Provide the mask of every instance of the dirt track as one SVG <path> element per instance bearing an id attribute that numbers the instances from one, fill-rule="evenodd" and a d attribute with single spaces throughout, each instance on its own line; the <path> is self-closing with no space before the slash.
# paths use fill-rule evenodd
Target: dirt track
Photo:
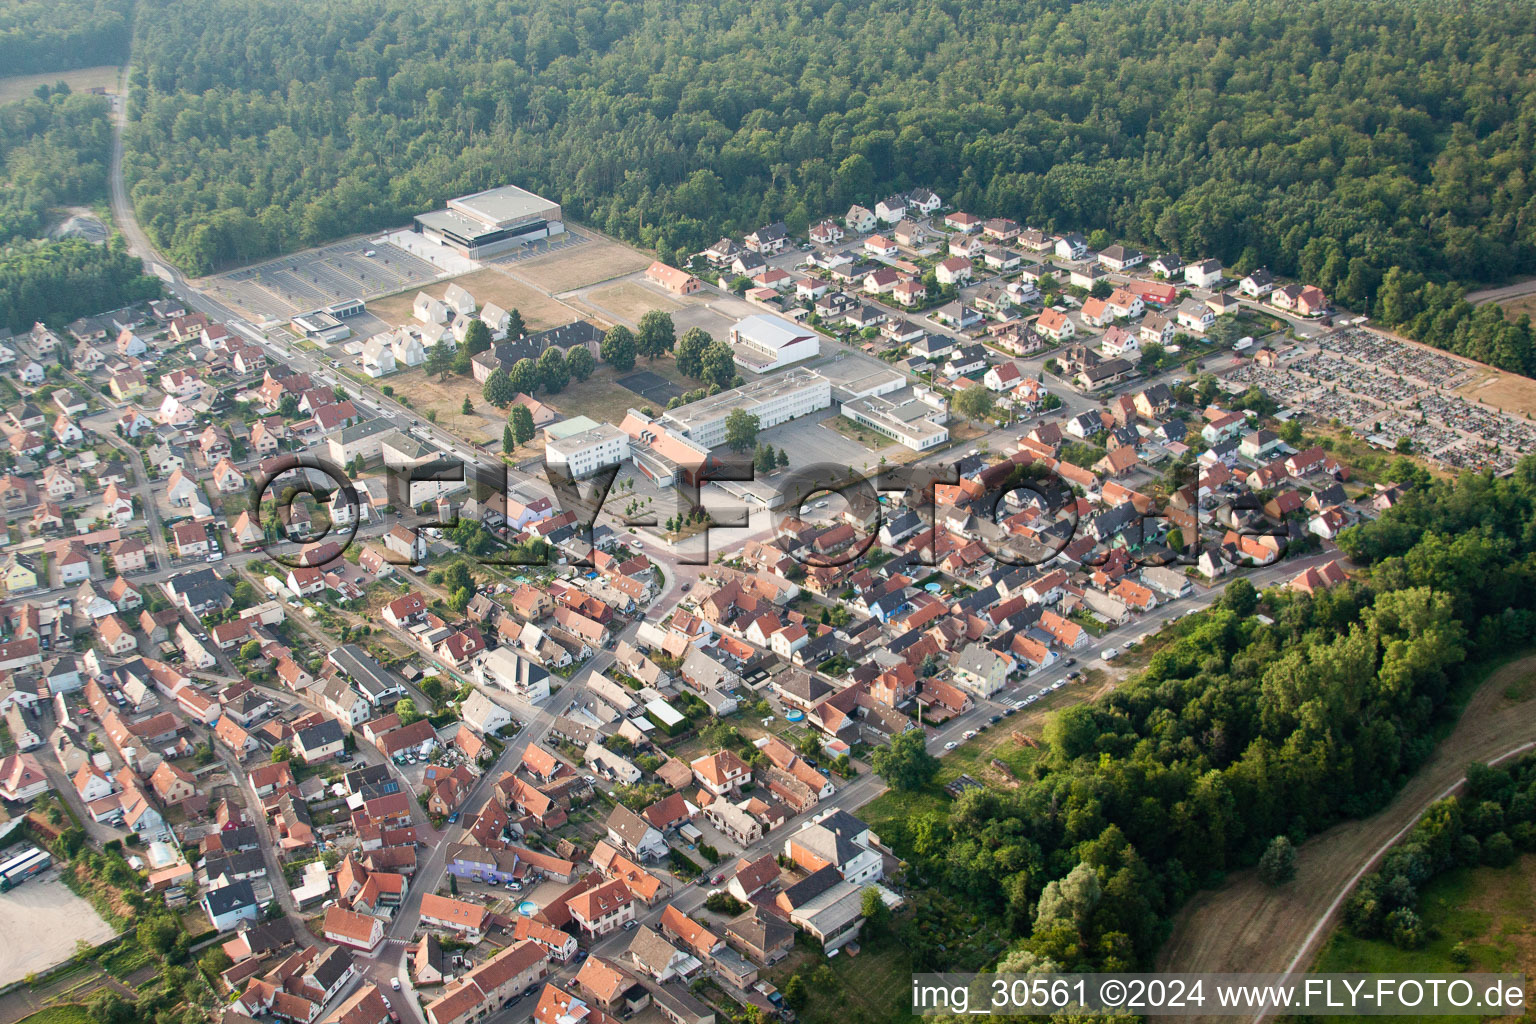
<path id="1" fill-rule="evenodd" d="M 1536 737 L 1536 685 L 1528 681 L 1536 669 L 1536 657 L 1527 657 L 1499 669 L 1477 690 L 1452 733 L 1387 808 L 1368 819 L 1339 825 L 1299 847 L 1296 880 L 1277 890 L 1261 884 L 1252 870 L 1233 874 L 1221 888 L 1196 895 L 1175 920 L 1173 933 L 1159 955 L 1158 969 L 1185 972 L 1285 972 L 1303 951 L 1299 966 L 1304 968 L 1327 937 L 1328 926 L 1320 927 L 1335 900 L 1362 868 L 1373 862 L 1382 845 L 1418 818 L 1428 803 L 1463 777 L 1468 762 L 1492 759 Z M 1520 680 L 1528 680 L 1511 701 L 1504 693 Z"/>

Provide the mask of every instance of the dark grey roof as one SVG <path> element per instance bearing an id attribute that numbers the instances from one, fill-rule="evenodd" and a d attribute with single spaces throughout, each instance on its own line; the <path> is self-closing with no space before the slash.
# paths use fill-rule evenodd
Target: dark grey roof
<path id="1" fill-rule="evenodd" d="M 796 653 L 804 664 L 818 664 L 829 659 L 835 654 L 840 643 L 831 631 L 814 637 Z"/>
<path id="2" fill-rule="evenodd" d="M 375 703 L 386 694 L 403 690 L 401 684 L 382 666 L 360 647 L 354 644 L 346 644 L 329 653 L 328 657 L 366 697 Z"/>
<path id="3" fill-rule="evenodd" d="M 194 607 L 212 604 L 221 604 L 230 599 L 234 589 L 211 568 L 202 568 L 173 577 L 168 581 L 174 591 L 189 604 Z"/>
<path id="4" fill-rule="evenodd" d="M 753 948 L 765 950 L 774 948 L 789 940 L 794 934 L 794 928 L 771 914 L 758 907 L 753 915 L 730 923 L 726 927 L 727 932 Z"/>
<path id="5" fill-rule="evenodd" d="M 600 343 L 604 333 L 588 321 L 579 320 L 569 324 L 539 332 L 528 336 L 526 340 L 538 346 L 540 352 L 551 346 L 567 349 L 579 344 Z"/>
<path id="6" fill-rule="evenodd" d="M 244 922 L 238 929 L 238 934 L 243 935 L 254 956 L 293 944 L 294 938 L 286 921 L 272 921 L 270 922 Z"/>
<path id="7" fill-rule="evenodd" d="M 992 585 L 966 596 L 959 605 L 963 611 L 978 613 L 1000 600 L 1001 596 L 996 586 Z"/>
<path id="8" fill-rule="evenodd" d="M 344 782 L 349 792 L 355 794 L 361 792 L 364 786 L 380 786 L 390 784 L 395 785 L 392 791 L 398 791 L 398 783 L 384 764 L 375 764 L 353 769 L 345 774 Z"/>
<path id="9" fill-rule="evenodd" d="M 237 851 L 212 854 L 205 859 L 205 867 L 208 877 L 212 879 L 227 875 L 243 875 L 257 872 L 265 873 L 266 865 L 264 857 L 258 850 Z"/>
<path id="10" fill-rule="evenodd" d="M 791 908 L 797 908 L 809 902 L 839 884 L 843 879 L 835 867 L 828 865 L 813 873 L 804 879 L 785 889 L 781 895 Z"/>
<path id="11" fill-rule="evenodd" d="M 352 965 L 352 953 L 341 946 L 331 946 L 323 952 L 313 962 L 306 974 L 314 979 L 322 991 L 328 991 L 345 976 Z"/>
<path id="12" fill-rule="evenodd" d="M 781 690 L 803 701 L 814 701 L 830 692 L 832 687 L 815 675 L 802 669 L 788 668 L 774 677 L 774 685 Z"/>
<path id="13" fill-rule="evenodd" d="M 1141 519 L 1141 514 L 1132 503 L 1126 502 L 1111 508 L 1089 520 L 1086 525 L 1089 535 L 1101 540 L 1114 536 Z"/>
<path id="14" fill-rule="evenodd" d="M 298 733 L 296 737 L 297 742 L 305 749 L 316 749 L 335 742 L 340 742 L 343 738 L 343 731 L 339 723 L 333 719 L 327 719 L 308 728 Z"/>
<path id="15" fill-rule="evenodd" d="M 259 848 L 259 837 L 255 825 L 242 825 L 225 829 L 220 833 L 219 837 L 224 850 L 254 850 Z"/>
<path id="16" fill-rule="evenodd" d="M 207 908 L 212 915 L 219 916 L 242 908 L 256 906 L 256 901 L 253 889 L 249 881 L 237 881 L 218 889 L 209 891 L 205 896 Z"/>

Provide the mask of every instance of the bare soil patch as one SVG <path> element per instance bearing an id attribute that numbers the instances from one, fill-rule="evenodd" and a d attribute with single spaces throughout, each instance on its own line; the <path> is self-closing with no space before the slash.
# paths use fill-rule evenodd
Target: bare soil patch
<path id="1" fill-rule="evenodd" d="M 610 314 L 611 318 L 637 324 L 645 313 L 654 310 L 672 312 L 683 308 L 683 304 L 666 297 L 634 281 L 629 281 L 595 289 L 585 295 L 585 304 Z"/>
<path id="2" fill-rule="evenodd" d="M 482 386 L 472 378 L 451 373 L 445 382 L 418 367 L 382 379 L 382 383 L 392 386 L 396 397 L 408 398 L 413 409 L 424 415 L 435 411 L 437 425 L 473 442 L 500 442 L 506 414 L 487 403 L 482 396 Z M 466 417 L 461 410 L 467 396 L 476 412 Z"/>
<path id="3" fill-rule="evenodd" d="M 1528 416 L 1536 413 L 1536 380 L 1494 369 L 1488 369 L 1482 376 L 1457 389 L 1458 393 L 1465 397 L 1497 408 L 1506 412 Z M 1536 295 L 1521 300 L 1536 304 Z"/>
<path id="4" fill-rule="evenodd" d="M 1517 318 L 1522 314 L 1528 314 L 1536 319 L 1536 293 L 1529 293 L 1499 303 L 1509 317 Z"/>
<path id="5" fill-rule="evenodd" d="M 651 255 L 609 239 L 593 236 L 583 244 L 517 263 L 515 267 L 516 274 L 537 287 L 556 294 L 602 282 L 646 268 L 655 258 Z"/>
<path id="6" fill-rule="evenodd" d="M 0 934 L 16 937 L 26 936 L 26 941 L 8 942 L 0 956 L 0 984 L 8 984 L 67 960 L 75 951 L 77 941 L 83 940 L 94 947 L 116 934 L 86 900 L 74 894 L 53 871 L 41 877 L 35 878 L 0 896 Z"/>

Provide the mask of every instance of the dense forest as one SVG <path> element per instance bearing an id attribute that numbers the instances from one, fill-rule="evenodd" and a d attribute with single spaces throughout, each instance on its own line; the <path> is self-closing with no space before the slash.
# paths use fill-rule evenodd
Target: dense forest
<path id="1" fill-rule="evenodd" d="M 0 0 L 0 74 L 49 73 L 83 67 L 120 63 L 127 51 L 132 0 Z"/>
<path id="2" fill-rule="evenodd" d="M 0 326 L 19 331 L 39 320 L 58 322 L 114 308 L 161 293 L 158 280 L 144 275 L 140 261 L 130 256 L 119 238 L 104 247 L 77 238 L 51 242 L 41 238 L 62 205 L 92 205 L 106 200 L 111 146 L 109 108 L 106 99 L 49 87 L 34 97 L 0 106 Z"/>
<path id="3" fill-rule="evenodd" d="M 0 106 L 0 245 L 17 238 L 40 238 L 49 223 L 51 209 L 64 205 L 86 205 L 106 199 L 111 145 L 111 130 L 108 104 L 104 97 L 72 94 L 65 90 Z"/>
<path id="4" fill-rule="evenodd" d="M 1145 3 L 991 0 L 925 5 L 798 0 L 607 4 L 522 0 L 316 0 L 143 0 L 137 17 L 130 175 L 139 216 L 169 256 L 193 272 L 395 223 L 462 191 L 513 181 L 560 199 L 574 217 L 677 258 L 731 231 L 782 218 L 793 228 L 899 188 L 926 184 L 963 207 L 1055 229 L 1107 230 L 1128 241 L 1248 268 L 1262 264 L 1320 285 L 1348 308 L 1374 312 L 1385 275 L 1399 267 L 1389 320 L 1450 348 L 1476 343 L 1454 328 L 1470 311 L 1447 282 L 1492 280 L 1536 269 L 1536 201 L 1530 176 L 1536 137 L 1536 5 L 1508 0 L 1476 4 L 1151 0 Z M 1529 328 L 1513 329 L 1477 353 L 1521 372 L 1536 373 Z"/>
<path id="5" fill-rule="evenodd" d="M 106 246 L 78 238 L 13 244 L 0 251 L 0 325 L 15 331 L 27 328 L 39 320 L 60 323 L 162 295 L 160 279 L 144 274 L 141 260 L 129 254 L 121 236 L 115 236 Z"/>
<path id="6" fill-rule="evenodd" d="M 907 857 L 917 879 L 1008 923 L 1017 938 L 1010 962 L 1048 961 L 1063 967 L 1119 969 L 1150 964 L 1172 913 L 1195 889 L 1214 883 L 1229 869 L 1254 864 L 1278 836 L 1297 842 L 1341 819 L 1364 815 L 1381 806 L 1424 759 L 1445 719 L 1448 700 L 1486 658 L 1530 643 L 1536 628 L 1536 459 L 1525 459 L 1509 480 L 1469 474 L 1454 482 L 1434 482 L 1405 463 L 1395 469 L 1413 482 L 1409 498 L 1376 521 L 1344 532 L 1341 547 L 1369 572 L 1361 579 L 1311 597 L 1280 590 L 1258 595 L 1243 580 L 1233 582 L 1214 609 L 1178 627 L 1183 635 L 1153 655 L 1144 674 L 1097 703 L 1064 710 L 1050 721 L 1034 776 L 1014 791 L 968 791 L 948 809 L 884 825 L 881 834 Z M 943 970 L 943 953 L 913 948 L 915 970 Z M 1536 828 L 1510 831 L 1514 843 L 1536 844 Z"/>

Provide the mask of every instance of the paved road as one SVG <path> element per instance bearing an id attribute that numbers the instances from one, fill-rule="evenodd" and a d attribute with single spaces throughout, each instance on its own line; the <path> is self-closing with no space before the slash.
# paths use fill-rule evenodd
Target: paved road
<path id="1" fill-rule="evenodd" d="M 1506 285 L 1467 293 L 1466 299 L 1474 305 L 1480 305 L 1489 302 L 1500 302 L 1536 292 L 1536 278 L 1529 278 Z"/>
<path id="2" fill-rule="evenodd" d="M 210 737 L 210 741 L 233 779 L 239 781 L 244 789 L 243 795 L 249 802 L 250 816 L 256 829 L 268 879 L 275 898 L 291 925 L 297 941 L 308 947 L 325 945 L 308 930 L 287 881 L 272 837 L 270 823 L 261 812 L 261 802 L 249 785 L 246 771 L 223 744 Z"/>
<path id="3" fill-rule="evenodd" d="M 157 566 L 171 565 L 172 557 L 160 517 L 155 488 L 149 479 L 141 452 L 115 433 L 114 416 L 109 412 L 80 421 L 84 426 L 120 452 L 134 473 L 136 483 L 133 489 L 140 502 L 145 520 L 149 545 L 154 552 Z"/>

